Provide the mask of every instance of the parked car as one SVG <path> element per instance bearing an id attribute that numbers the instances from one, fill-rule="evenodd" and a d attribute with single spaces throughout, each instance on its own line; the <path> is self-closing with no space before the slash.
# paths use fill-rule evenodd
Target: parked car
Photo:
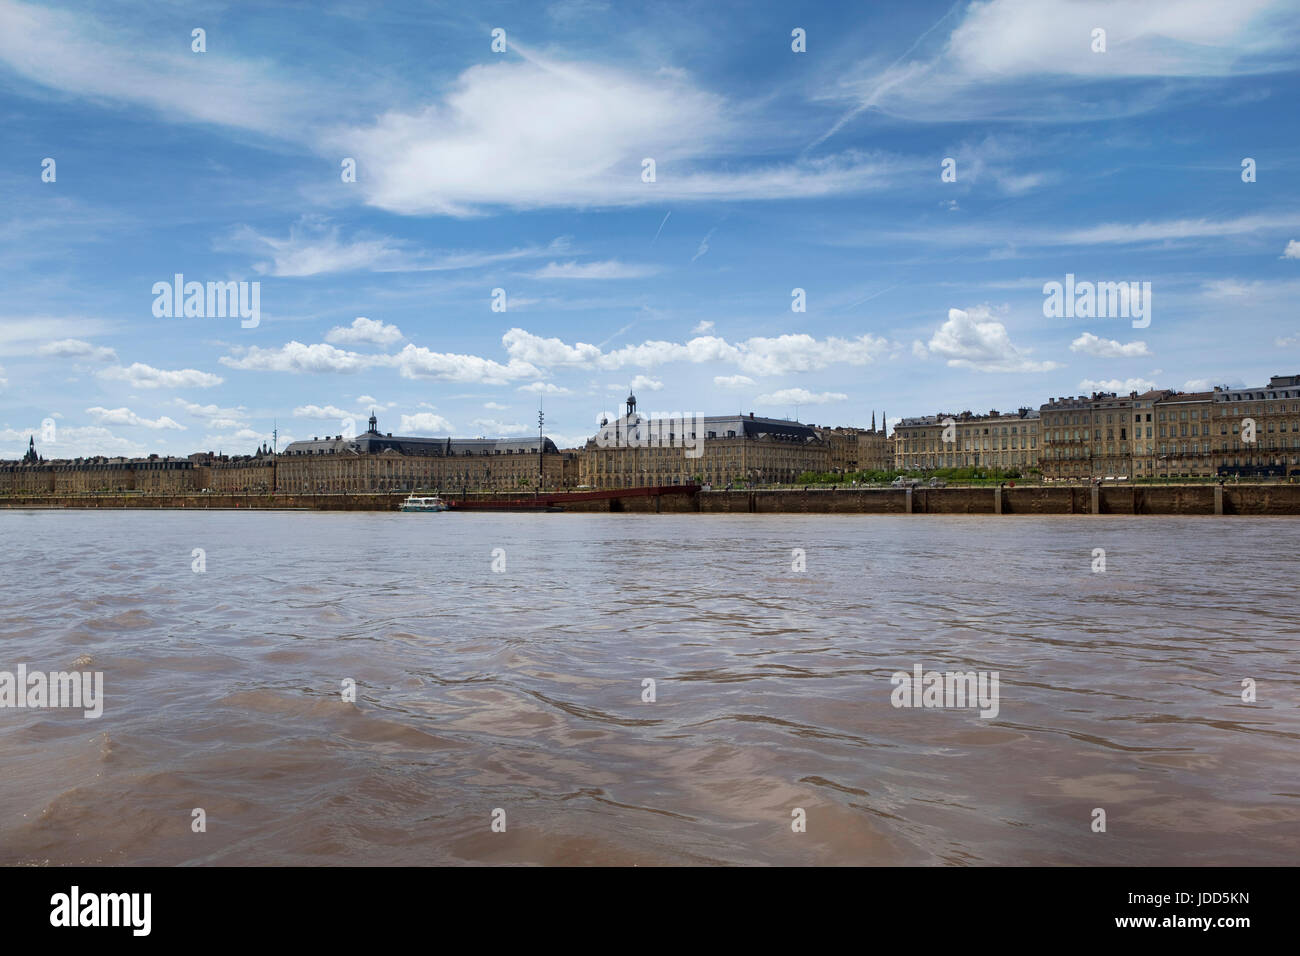
<path id="1" fill-rule="evenodd" d="M 919 479 L 903 477 L 901 476 L 892 481 L 892 487 L 901 488 L 913 488 L 920 485 Z"/>
<path id="2" fill-rule="evenodd" d="M 928 483 L 930 488 L 941 488 L 946 487 L 946 481 L 937 477 L 932 477 Z"/>

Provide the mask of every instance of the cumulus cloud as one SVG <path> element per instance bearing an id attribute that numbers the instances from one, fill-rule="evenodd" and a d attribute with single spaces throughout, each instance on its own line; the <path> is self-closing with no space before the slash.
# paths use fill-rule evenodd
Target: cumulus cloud
<path id="1" fill-rule="evenodd" d="M 202 405 L 177 398 L 173 400 L 173 404 L 183 408 L 191 415 L 204 420 L 207 427 L 215 429 L 223 429 L 238 428 L 244 425 L 243 418 L 247 410 L 241 406 L 233 408 L 224 408 L 214 404 Z"/>
<path id="2" fill-rule="evenodd" d="M 1059 363 L 1048 361 L 1036 361 L 1028 358 L 1027 350 L 1017 349 L 1011 342 L 1005 326 L 993 319 L 987 306 L 978 306 L 966 310 L 950 309 L 947 321 L 934 333 L 925 350 L 944 359 L 949 366 L 970 368 L 978 371 L 1010 373 L 1047 371 L 1060 367 Z"/>
<path id="3" fill-rule="evenodd" d="M 712 332 L 715 326 L 715 322 L 708 320 L 701 320 L 692 330 L 692 335 L 703 335 Z"/>
<path id="4" fill-rule="evenodd" d="M 393 358 L 400 374 L 405 378 L 418 379 L 434 379 L 457 382 L 480 382 L 486 384 L 506 384 L 524 378 L 534 378 L 540 375 L 540 370 L 528 363 L 512 357 L 504 364 L 477 356 L 451 353 L 442 353 L 409 344 Z"/>
<path id="5" fill-rule="evenodd" d="M 156 419 L 147 419 L 124 407 L 113 409 L 108 409 L 101 406 L 86 408 L 86 413 L 90 415 L 101 425 L 115 425 L 138 426 L 156 430 L 165 429 L 185 430 L 185 426 L 181 425 L 169 417 L 163 416 Z"/>
<path id="6" fill-rule="evenodd" d="M 549 395 L 569 394 L 569 390 L 551 383 L 538 381 L 519 387 L 517 391 L 536 394 Z"/>
<path id="7" fill-rule="evenodd" d="M 1128 358 L 1150 356 L 1146 342 L 1138 341 L 1123 344 L 1115 340 L 1101 338 L 1091 333 L 1084 332 L 1070 344 L 1071 351 L 1107 358 Z"/>
<path id="8" fill-rule="evenodd" d="M 117 361 L 117 355 L 114 349 L 108 347 L 96 346 L 81 340 L 68 338 L 48 343 L 37 348 L 36 355 L 65 358 L 82 358 L 95 361 Z"/>
<path id="9" fill-rule="evenodd" d="M 449 435 L 454 431 L 452 424 L 444 417 L 431 412 L 421 412 L 410 415 L 402 414 L 400 421 L 400 429 L 403 434 L 422 433 L 434 433 Z"/>
<path id="10" fill-rule="evenodd" d="M 1084 379 L 1079 384 L 1079 388 L 1085 392 L 1112 392 L 1123 395 L 1135 391 L 1140 393 L 1158 388 L 1158 384 L 1150 380 L 1138 377 L 1125 379 L 1096 380 Z"/>
<path id="11" fill-rule="evenodd" d="M 295 340 L 277 348 L 253 346 L 237 350 L 237 354 L 220 357 L 220 363 L 234 369 L 257 371 L 303 372 L 323 373 L 330 372 L 355 372 L 375 365 L 378 360 L 385 357 L 362 354 L 340 349 L 325 343 L 306 345 Z"/>
<path id="12" fill-rule="evenodd" d="M 143 363 L 137 362 L 127 367 L 115 366 L 104 369 L 97 374 L 104 379 L 124 382 L 135 388 L 207 388 L 219 385 L 225 380 L 219 376 L 193 369 L 167 370 L 155 368 Z"/>
<path id="13" fill-rule="evenodd" d="M 295 407 L 292 412 L 293 417 L 322 421 L 333 420 L 341 420 L 356 416 L 352 413 L 332 405 L 319 406 L 319 405 L 310 404 L 302 406 Z"/>
<path id="14" fill-rule="evenodd" d="M 730 376 L 714 376 L 713 383 L 716 387 L 730 389 L 736 389 L 748 387 L 755 385 L 755 380 L 747 376 L 741 375 L 734 375 Z"/>
<path id="15" fill-rule="evenodd" d="M 325 336 L 326 342 L 351 345 L 362 344 L 372 344 L 386 347 L 402 341 L 404 337 L 400 329 L 394 325 L 363 317 L 357 317 L 350 326 L 340 326 L 332 328 Z"/>
<path id="16" fill-rule="evenodd" d="M 37 438 L 38 453 L 49 459 L 65 459 L 96 456 L 115 457 L 142 457 L 150 451 L 156 451 L 143 444 L 116 435 L 107 428 L 101 425 L 79 426 L 59 425 L 55 442 L 40 442 L 41 428 L 37 425 L 23 429 L 0 428 L 0 447 L 8 447 L 10 452 L 0 452 L 0 458 L 19 458 L 26 451 L 29 436 Z"/>
<path id="17" fill-rule="evenodd" d="M 630 387 L 633 392 L 640 390 L 658 391 L 664 388 L 663 382 L 643 375 L 636 375 L 632 381 Z"/>
<path id="18" fill-rule="evenodd" d="M 649 341 L 607 352 L 594 345 L 583 343 L 568 344 L 557 338 L 542 338 L 517 327 L 504 334 L 503 343 L 512 359 L 550 368 L 573 367 L 611 370 L 632 367 L 650 368 L 676 362 L 698 363 L 719 362 L 733 364 L 743 371 L 759 375 L 776 375 L 820 370 L 833 364 L 867 365 L 889 349 L 888 341 L 868 333 L 849 340 L 834 336 L 819 340 L 804 333 L 752 338 L 734 343 L 715 336 L 700 336 L 683 343 L 664 341 Z"/>
<path id="19" fill-rule="evenodd" d="M 1300 259 L 1300 241 L 1292 239 L 1288 241 L 1283 253 L 1282 258 L 1291 259 Z"/>
<path id="20" fill-rule="evenodd" d="M 295 340 L 277 348 L 250 347 L 236 350 L 236 354 L 220 357 L 220 363 L 241 370 L 306 373 L 351 373 L 371 368 L 395 368 L 403 378 L 505 384 L 522 378 L 539 377 L 540 371 L 529 364 L 512 359 L 509 363 L 503 364 L 477 356 L 437 352 L 408 343 L 401 352 L 393 354 L 366 354 L 340 349 L 325 343 L 306 345 Z"/>

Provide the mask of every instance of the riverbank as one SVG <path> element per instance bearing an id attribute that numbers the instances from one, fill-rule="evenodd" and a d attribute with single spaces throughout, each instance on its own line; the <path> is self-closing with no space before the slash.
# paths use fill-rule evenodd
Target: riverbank
<path id="1" fill-rule="evenodd" d="M 719 490 L 677 495 L 617 494 L 596 500 L 563 503 L 563 510 L 573 512 L 816 514 L 921 514 L 1052 515 L 1112 514 L 1152 515 L 1300 515 L 1300 485 L 1270 483 L 1236 484 L 1103 485 L 920 488 L 912 489 L 879 488 Z M 144 495 L 140 494 L 33 495 L 0 497 L 0 509 L 116 509 L 397 511 L 406 493 Z M 446 496 L 456 501 L 489 503 L 520 499 L 518 494 L 480 493 Z"/>

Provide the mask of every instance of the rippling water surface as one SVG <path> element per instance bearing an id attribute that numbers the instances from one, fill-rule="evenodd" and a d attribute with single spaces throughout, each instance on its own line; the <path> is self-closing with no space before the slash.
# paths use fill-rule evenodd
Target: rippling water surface
<path id="1" fill-rule="evenodd" d="M 68 710 L 0 709 L 0 863 L 310 864 L 531 863 L 568 864 L 1294 864 L 1300 845 L 1300 681 L 1297 520 L 1244 518 L 514 515 L 135 512 L 2 512 L 0 670 L 102 670 L 107 703 L 99 721 Z M 969 709 L 894 709 L 889 675 L 919 663 L 927 669 L 1000 672 L 1001 712 L 990 720 Z M 1258 702 L 1241 702 L 1242 679 L 1257 681 Z M 807 833 L 791 832 L 794 807 L 807 811 Z M 208 831 L 191 832 L 191 810 L 204 808 Z M 1093 548 L 1106 549 L 1107 571 L 1092 573 Z M 1096 807 L 1107 811 L 1107 833 L 1089 828 Z M 506 833 L 491 832 L 493 809 L 505 810 Z M 643 679 L 656 681 L 656 702 L 641 702 Z M 806 550 L 806 572 L 791 571 L 794 548 Z M 193 548 L 206 551 L 206 572 L 193 572 Z M 355 705 L 340 695 L 346 678 L 357 681 Z M 505 572 L 491 571 L 494 548 L 504 548 Z"/>

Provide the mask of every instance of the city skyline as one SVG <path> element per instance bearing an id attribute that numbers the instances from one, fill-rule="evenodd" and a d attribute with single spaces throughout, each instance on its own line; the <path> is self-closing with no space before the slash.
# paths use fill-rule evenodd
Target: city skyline
<path id="1" fill-rule="evenodd" d="M 49 417 L 59 436 L 46 458 L 249 453 L 279 429 L 279 444 L 328 433 L 375 410 L 396 435 L 535 436 L 539 399 L 553 440 L 577 448 L 635 390 L 646 410 L 738 411 L 862 428 L 882 406 L 894 416 L 1041 405 L 1049 396 L 1253 385 L 1298 367 L 1300 332 L 1291 306 L 1300 287 L 1300 213 L 1294 125 L 1275 121 L 1299 88 L 1292 58 L 1300 12 L 1265 0 L 1212 9 L 1165 3 L 1113 3 L 1105 16 L 1061 2 L 915 5 L 899 10 L 830 5 L 804 13 L 761 4 L 741 19 L 700 4 L 670 4 L 659 18 L 574 0 L 525 11 L 490 8 L 480 15 L 410 4 L 375 14 L 267 10 L 246 18 L 188 6 L 109 11 L 0 2 L 0 93 L 10 134 L 0 149 L 0 276 L 9 295 L 0 313 L 0 459 L 19 459 Z M 256 284 L 258 315 L 184 316 L 185 282 Z M 1049 284 L 1097 286 L 1093 314 L 1049 315 Z"/>

